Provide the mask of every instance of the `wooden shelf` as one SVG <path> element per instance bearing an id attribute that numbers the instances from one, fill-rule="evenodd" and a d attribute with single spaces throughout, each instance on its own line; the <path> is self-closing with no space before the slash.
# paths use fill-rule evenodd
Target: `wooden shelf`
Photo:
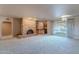
<path id="1" fill-rule="evenodd" d="M 37 34 L 47 34 L 47 21 L 37 21 L 36 24 L 36 30 Z"/>

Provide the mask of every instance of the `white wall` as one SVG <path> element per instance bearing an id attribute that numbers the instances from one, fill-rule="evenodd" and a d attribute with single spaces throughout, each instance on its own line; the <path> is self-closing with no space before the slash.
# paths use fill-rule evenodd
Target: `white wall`
<path id="1" fill-rule="evenodd" d="M 68 19 L 67 22 L 67 36 L 71 38 L 73 38 L 75 29 L 74 28 L 74 22 L 75 24 L 74 19 Z M 73 32 L 73 30 L 74 30 L 74 31 Z"/>
<path id="2" fill-rule="evenodd" d="M 74 19 L 68 19 L 68 24 L 67 22 L 68 26 L 68 37 L 70 37 L 74 39 L 79 39 L 79 17 L 75 17 Z"/>
<path id="3" fill-rule="evenodd" d="M 53 28 L 54 22 L 52 21 L 48 21 L 47 24 L 47 31 L 49 35 L 52 35 L 53 33 Z"/>
<path id="4" fill-rule="evenodd" d="M 74 37 L 75 39 L 79 39 L 79 17 L 75 17 L 74 24 L 74 31 L 73 29 Z"/>

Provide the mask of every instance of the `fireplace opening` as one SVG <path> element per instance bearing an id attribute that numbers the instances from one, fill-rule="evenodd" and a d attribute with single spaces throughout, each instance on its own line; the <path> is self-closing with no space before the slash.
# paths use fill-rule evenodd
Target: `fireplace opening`
<path id="1" fill-rule="evenodd" d="M 31 29 L 29 29 L 26 34 L 33 34 L 35 32 Z"/>

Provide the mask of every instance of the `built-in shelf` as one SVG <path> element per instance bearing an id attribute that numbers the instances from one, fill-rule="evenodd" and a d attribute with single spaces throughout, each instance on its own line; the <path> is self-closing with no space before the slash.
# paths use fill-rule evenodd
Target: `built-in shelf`
<path id="1" fill-rule="evenodd" d="M 36 30 L 37 34 L 47 34 L 47 21 L 36 21 Z"/>

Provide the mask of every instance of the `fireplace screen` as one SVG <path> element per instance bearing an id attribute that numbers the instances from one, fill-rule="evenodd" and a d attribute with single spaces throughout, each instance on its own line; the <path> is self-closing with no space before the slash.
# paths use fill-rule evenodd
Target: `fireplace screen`
<path id="1" fill-rule="evenodd" d="M 33 34 L 35 32 L 31 29 L 29 29 L 26 34 Z"/>

